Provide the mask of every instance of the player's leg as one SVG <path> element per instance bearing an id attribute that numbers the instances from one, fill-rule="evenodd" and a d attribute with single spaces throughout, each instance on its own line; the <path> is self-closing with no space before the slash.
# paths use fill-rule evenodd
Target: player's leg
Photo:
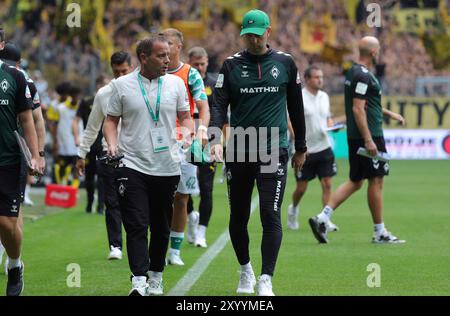
<path id="1" fill-rule="evenodd" d="M 332 193 L 327 204 L 323 208 L 321 213 L 309 219 L 309 223 L 316 239 L 321 243 L 328 243 L 327 231 L 328 233 L 327 224 L 330 221 L 334 211 L 346 200 L 354 193 L 359 190 L 362 186 L 366 177 L 365 166 L 366 168 L 366 162 L 362 159 L 367 159 L 356 154 L 357 150 L 361 145 L 362 140 L 348 140 L 349 148 L 349 162 L 350 168 L 349 175 L 349 179 L 339 186 L 334 193 Z"/>
<path id="2" fill-rule="evenodd" d="M 186 226 L 187 220 L 187 206 L 189 198 L 189 194 L 184 194 L 177 191 L 174 198 L 173 207 L 173 215 L 171 223 L 170 242 L 170 248 L 169 252 L 168 263 L 174 265 L 185 265 L 181 258 L 180 251 L 181 253 L 181 248 L 184 238 L 184 231 Z"/>
<path id="3" fill-rule="evenodd" d="M 292 195 L 292 204 L 288 206 L 287 217 L 287 225 L 289 229 L 294 230 L 298 230 L 299 228 L 298 217 L 300 212 L 299 208 L 299 204 L 308 187 L 308 181 L 306 180 L 298 180 L 296 183 L 296 187 Z"/>
<path id="4" fill-rule="evenodd" d="M 197 177 L 197 167 L 183 160 L 182 159 L 180 167 L 181 174 L 173 205 L 173 214 L 170 237 L 171 240 L 168 260 L 169 264 L 178 265 L 184 265 L 180 255 L 181 251 L 181 246 L 184 239 L 184 233 L 187 222 L 187 206 L 190 194 L 198 194 L 199 192 Z"/>
<path id="5" fill-rule="evenodd" d="M 262 262 L 261 274 L 258 283 L 258 295 L 263 296 L 273 296 L 272 285 L 271 280 L 274 273 L 279 251 L 281 246 L 282 236 L 281 211 L 287 177 L 287 170 L 288 154 L 287 150 L 281 150 L 278 162 L 278 169 L 273 172 L 266 172 L 259 170 L 256 178 L 260 201 L 260 217 L 263 229 L 263 233 L 261 246 Z"/>
<path id="6" fill-rule="evenodd" d="M 148 285 L 149 283 L 149 295 L 163 295 L 162 275 L 165 263 L 165 256 L 167 252 L 169 241 L 171 220 L 173 211 L 172 206 L 177 185 L 179 182 L 179 176 L 172 177 L 151 177 L 151 191 L 149 192 L 152 196 L 158 198 L 151 198 L 149 208 L 150 227 L 151 235 L 149 247 L 150 263 Z"/>
<path id="7" fill-rule="evenodd" d="M 118 193 L 115 182 L 116 177 L 115 175 L 116 169 L 112 166 L 103 163 L 97 160 L 97 166 L 99 177 L 102 181 L 103 189 L 105 193 L 105 203 L 106 207 L 105 214 L 105 219 L 107 232 L 109 253 L 108 258 L 109 260 L 118 259 L 122 259 L 122 218 L 121 216 L 118 198 Z"/>
<path id="8" fill-rule="evenodd" d="M 329 202 L 331 197 L 332 191 L 332 177 L 336 175 L 337 171 L 337 167 L 335 161 L 333 152 L 331 148 L 329 148 L 320 153 L 320 157 L 319 161 L 317 165 L 317 174 L 319 178 L 321 186 L 322 192 L 322 204 L 324 208 Z M 329 219 L 326 223 L 327 227 L 327 231 L 337 231 L 340 229 L 334 224 Z"/>
<path id="9" fill-rule="evenodd" d="M 306 192 L 308 184 L 308 181 L 304 180 L 298 180 L 296 183 L 296 187 L 292 195 L 292 206 L 295 208 L 297 208 L 303 196 Z"/>
<path id="10" fill-rule="evenodd" d="M 299 204 L 303 196 L 306 192 L 308 186 L 308 182 L 316 177 L 316 161 L 315 154 L 311 154 L 306 157 L 305 164 L 301 170 L 295 174 L 296 183 L 296 187 L 292 195 L 292 204 L 288 206 L 287 219 L 287 225 L 289 229 L 295 230 L 299 229 L 298 219 L 300 211 Z"/>
<path id="11" fill-rule="evenodd" d="M 384 181 L 383 177 L 375 177 L 368 180 L 368 188 L 367 193 L 368 205 L 372 216 L 373 224 L 383 224 L 383 200 L 382 193 Z"/>
<path id="12" fill-rule="evenodd" d="M 116 185 L 118 193 L 118 198 L 124 226 L 126 233 L 127 250 L 129 265 L 132 275 L 132 288 L 128 294 L 132 296 L 146 296 L 148 289 L 147 279 L 149 268 L 148 235 L 149 223 L 149 193 L 147 179 L 146 175 L 126 167 L 116 169 Z"/>
<path id="13" fill-rule="evenodd" d="M 9 258 L 7 267 L 8 271 L 8 279 L 6 293 L 9 296 L 17 296 L 21 294 L 24 285 L 23 276 L 23 264 L 20 257 L 21 253 L 22 233 L 22 229 L 18 217 L 20 209 L 20 205 L 23 194 L 23 183 L 20 178 L 21 172 L 21 164 L 10 166 L 0 167 L 0 239 L 5 249 L 6 253 Z"/>
<path id="14" fill-rule="evenodd" d="M 229 232 L 232 245 L 239 263 L 241 265 L 240 274 L 240 279 L 236 293 L 241 293 L 250 294 L 254 293 L 254 287 L 256 283 L 256 279 L 253 270 L 250 259 L 249 248 L 249 237 L 247 227 L 250 216 L 252 194 L 255 178 L 255 171 L 256 165 L 249 163 L 242 163 L 226 162 L 226 171 L 228 194 L 230 209 L 230 213 Z"/>
<path id="15" fill-rule="evenodd" d="M 199 176 L 200 198 L 199 210 L 200 216 L 199 225 L 197 229 L 197 234 L 196 238 L 195 245 L 199 247 L 207 247 L 206 240 L 206 230 L 212 213 L 213 205 L 213 189 L 215 172 L 216 170 L 215 165 L 211 164 L 207 164 L 209 165 L 199 167 Z"/>
<path id="16" fill-rule="evenodd" d="M 325 207 L 330 199 L 331 195 L 332 185 L 332 178 L 330 177 L 323 177 L 325 178 L 321 178 L 320 181 L 322 192 L 322 203 L 323 207 Z"/>
<path id="17" fill-rule="evenodd" d="M 187 206 L 188 222 L 187 235 L 187 239 L 188 243 L 192 244 L 195 243 L 196 234 L 200 216 L 199 212 L 194 210 L 194 206 L 192 197 L 190 194 L 189 197 Z"/>
<path id="18" fill-rule="evenodd" d="M 366 177 L 368 178 L 368 187 L 367 196 L 369 209 L 370 209 L 374 225 L 374 233 L 372 242 L 377 243 L 404 243 L 405 241 L 398 238 L 386 230 L 383 218 L 383 195 L 382 197 L 384 182 L 384 177 L 389 175 L 389 163 L 366 158 L 367 166 L 365 170 L 367 171 Z M 380 152 L 387 152 L 384 139 L 383 137 L 375 137 L 374 141 L 377 147 Z"/>

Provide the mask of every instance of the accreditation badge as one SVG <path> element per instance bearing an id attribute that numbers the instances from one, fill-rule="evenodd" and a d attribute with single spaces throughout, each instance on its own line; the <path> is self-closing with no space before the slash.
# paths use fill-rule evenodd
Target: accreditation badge
<path id="1" fill-rule="evenodd" d="M 153 149 L 155 153 L 161 152 L 169 150 L 169 139 L 167 135 L 166 129 L 164 127 L 160 126 L 161 127 L 156 127 L 151 129 L 151 140 L 152 138 Z"/>

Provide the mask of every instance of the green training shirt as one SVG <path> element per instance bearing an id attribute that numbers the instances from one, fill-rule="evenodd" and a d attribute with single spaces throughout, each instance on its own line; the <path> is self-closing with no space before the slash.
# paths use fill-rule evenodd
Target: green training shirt
<path id="1" fill-rule="evenodd" d="M 6 166 L 20 163 L 21 155 L 20 149 L 14 134 L 14 130 L 19 130 L 18 118 L 18 114 L 27 110 L 31 110 L 33 105 L 30 92 L 24 75 L 18 70 L 0 61 L 0 166 Z"/>
<path id="2" fill-rule="evenodd" d="M 288 148 L 287 133 L 287 113 L 288 111 L 295 134 L 295 146 L 297 150 L 302 150 L 306 147 L 305 136 L 305 126 L 300 77 L 294 61 L 290 55 L 283 52 L 270 49 L 263 55 L 257 56 L 244 51 L 227 58 L 224 63 L 216 81 L 211 108 L 211 126 L 222 128 L 227 118 L 227 108 L 229 104 L 231 113 L 230 122 L 231 127 L 241 127 L 245 129 L 252 127 L 258 128 L 267 127 L 270 134 L 270 127 L 279 128 L 279 141 L 278 148 Z M 267 148 L 270 149 L 271 139 L 269 134 Z M 261 149 L 264 144 L 259 144 Z"/>
<path id="3" fill-rule="evenodd" d="M 362 139 L 362 135 L 357 127 L 353 111 L 353 98 L 366 100 L 365 110 L 366 108 L 368 127 L 372 137 L 382 137 L 383 135 L 382 125 L 383 121 L 383 112 L 381 102 L 381 85 L 375 76 L 365 67 L 359 64 L 355 63 L 349 70 L 346 75 L 345 82 L 345 108 L 347 120 L 347 134 L 349 139 Z"/>

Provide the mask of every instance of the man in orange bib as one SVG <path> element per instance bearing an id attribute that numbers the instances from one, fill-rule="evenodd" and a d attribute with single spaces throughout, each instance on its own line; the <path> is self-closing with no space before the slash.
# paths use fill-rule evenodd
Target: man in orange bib
<path id="1" fill-rule="evenodd" d="M 170 50 L 170 60 L 168 73 L 179 76 L 184 81 L 188 95 L 191 115 L 192 117 L 196 106 L 199 114 L 199 120 L 197 126 L 197 138 L 202 142 L 203 146 L 207 144 L 207 128 L 210 118 L 208 102 L 203 81 L 199 71 L 189 65 L 180 61 L 180 55 L 183 45 L 183 34 L 179 31 L 170 27 L 161 33 L 168 39 Z M 170 245 L 168 263 L 174 265 L 184 265 L 180 255 L 181 245 L 184 239 L 184 232 L 187 221 L 187 206 L 190 194 L 199 194 L 197 175 L 197 167 L 189 163 L 184 159 L 184 155 L 180 153 L 181 161 L 181 175 L 174 201 L 174 206 L 170 237 Z"/>

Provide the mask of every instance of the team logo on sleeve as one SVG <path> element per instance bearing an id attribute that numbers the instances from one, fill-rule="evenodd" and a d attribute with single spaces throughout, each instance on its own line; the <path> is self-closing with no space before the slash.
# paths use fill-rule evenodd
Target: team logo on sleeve
<path id="1" fill-rule="evenodd" d="M 280 72 L 276 66 L 273 66 L 270 72 L 274 79 L 277 79 L 280 73 Z"/>
<path id="2" fill-rule="evenodd" d="M 25 93 L 25 97 L 27 98 L 31 98 L 31 93 L 28 86 L 26 86 Z"/>
<path id="3" fill-rule="evenodd" d="M 1 83 L 1 87 L 4 93 L 6 93 L 7 89 L 8 89 L 9 85 L 6 79 L 4 79 Z"/>
<path id="4" fill-rule="evenodd" d="M 364 95 L 367 93 L 368 85 L 364 83 L 360 82 L 358 82 L 356 86 L 355 91 L 357 94 Z"/>
<path id="5" fill-rule="evenodd" d="M 215 88 L 223 88 L 224 78 L 224 74 L 219 74 L 216 82 Z"/>

